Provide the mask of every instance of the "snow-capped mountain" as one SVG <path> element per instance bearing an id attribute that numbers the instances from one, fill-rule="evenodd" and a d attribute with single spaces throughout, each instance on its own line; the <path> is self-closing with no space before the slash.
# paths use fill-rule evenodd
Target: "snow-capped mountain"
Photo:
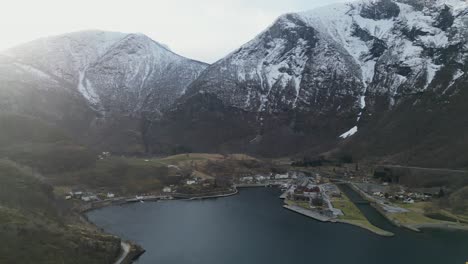
<path id="1" fill-rule="evenodd" d="M 27 43 L 9 50 L 4 53 L 15 65 L 26 71 L 33 72 L 76 89 L 87 101 L 92 108 L 103 113 L 116 111 L 125 114 L 138 114 L 143 111 L 158 112 L 165 109 L 181 95 L 185 92 L 186 87 L 206 68 L 206 64 L 185 58 L 174 53 L 161 44 L 141 34 L 131 34 L 96 31 L 84 31 L 46 38 Z"/>
<path id="2" fill-rule="evenodd" d="M 211 66 L 178 56 L 164 46 L 143 35 L 92 31 L 73 33 L 31 42 L 0 54 L 0 110 L 30 114 L 64 126 L 81 138 L 92 138 L 90 145 L 107 141 L 105 147 L 123 145 L 126 152 L 175 153 L 192 151 L 201 152 L 247 152 L 269 156 L 285 156 L 298 153 L 322 154 L 345 149 L 351 153 L 364 153 L 409 163 L 410 157 L 418 157 L 431 165 L 450 161 L 456 166 L 468 160 L 457 158 L 457 150 L 468 149 L 468 123 L 464 115 L 468 110 L 468 74 L 468 2 L 461 0 L 360 0 L 356 2 L 336 4 L 305 12 L 283 15 L 255 38 Z"/>
<path id="3" fill-rule="evenodd" d="M 335 109 L 338 113 L 357 112 L 356 120 L 360 121 L 361 109 L 372 106 L 375 96 L 384 96 L 390 108 L 403 96 L 441 87 L 450 88 L 450 83 L 464 75 L 468 48 L 468 3 L 463 0 L 433 0 L 429 1 L 387 0 L 365 0 L 356 2 L 336 4 L 301 13 L 283 15 L 270 27 L 236 51 L 209 67 L 191 87 L 189 93 L 201 92 L 214 94 L 227 104 L 249 111 L 265 112 L 298 111 L 318 111 L 325 112 Z M 451 80 L 442 84 L 435 80 L 440 72 L 451 75 Z M 357 126 L 342 136 L 347 137 L 357 131 Z"/>
<path id="4" fill-rule="evenodd" d="M 164 46 L 141 34 L 130 34 L 96 31 L 84 31 L 40 39 L 15 47 L 0 54 L 0 113 L 13 113 L 33 116 L 57 125 L 80 142 L 96 147 L 121 152 L 144 152 L 144 147 L 141 138 L 142 133 L 141 120 L 159 118 L 162 112 L 184 93 L 188 85 L 206 68 L 207 64 L 185 58 L 174 53 Z"/>
<path id="5" fill-rule="evenodd" d="M 354 139 L 361 134 L 365 134 L 361 145 L 373 138 L 379 143 L 383 137 L 391 143 L 381 149 L 400 146 L 399 152 L 417 139 L 423 140 L 423 136 L 415 136 L 405 144 L 398 145 L 406 136 L 411 135 L 409 125 L 417 120 L 427 120 L 427 111 L 433 115 L 443 106 L 456 105 L 449 102 L 460 97 L 462 87 L 466 86 L 468 61 L 468 3 L 462 0 L 360 0 L 354 2 L 329 5 L 310 11 L 283 15 L 251 41 L 209 67 L 191 84 L 186 93 L 163 121 L 156 124 L 149 135 L 154 146 L 170 148 L 169 144 L 195 151 L 215 151 L 222 148 L 238 151 L 251 151 L 266 155 L 287 155 L 309 150 L 313 153 L 323 152 Z M 427 127 L 430 122 L 426 121 L 419 129 L 435 129 Z M 206 129 L 208 122 L 215 122 L 217 126 Z M 442 119 L 438 116 L 432 117 L 431 122 Z M 451 113 L 466 110 L 453 108 Z M 441 131 L 438 136 L 446 135 L 448 131 Z M 203 141 L 206 134 L 211 141 Z M 182 136 L 177 130 L 185 131 Z M 383 151 L 379 154 L 389 154 Z"/>

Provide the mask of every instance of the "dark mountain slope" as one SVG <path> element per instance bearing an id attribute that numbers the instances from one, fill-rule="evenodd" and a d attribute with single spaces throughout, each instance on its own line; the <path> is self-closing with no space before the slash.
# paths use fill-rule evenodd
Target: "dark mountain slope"
<path id="1" fill-rule="evenodd" d="M 34 178 L 29 171 L 10 161 L 0 159 L 0 236 L 2 240 L 0 248 L 0 263 L 77 263 L 113 263 L 119 254 L 120 242 L 118 238 L 97 233 L 88 227 L 82 226 L 70 221 L 68 216 L 70 212 L 54 198 L 51 188 Z"/>
<path id="2" fill-rule="evenodd" d="M 358 158 L 373 158 L 381 159 L 388 163 L 404 165 L 414 165 L 426 167 L 468 168 L 468 157 L 465 153 L 468 148 L 468 118 L 466 114 L 468 110 L 467 102 L 468 98 L 468 80 L 464 77 L 451 87 L 458 92 L 441 96 L 434 92 L 418 94 L 407 99 L 392 111 L 379 113 L 364 119 L 365 125 L 361 131 L 344 146 L 343 150 L 354 153 Z"/>

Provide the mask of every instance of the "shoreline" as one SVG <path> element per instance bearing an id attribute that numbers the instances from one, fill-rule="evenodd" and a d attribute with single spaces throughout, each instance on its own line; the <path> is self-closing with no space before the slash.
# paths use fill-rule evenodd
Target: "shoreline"
<path id="1" fill-rule="evenodd" d="M 407 228 L 410 228 L 416 230 L 418 231 L 416 232 L 421 232 L 421 229 L 438 229 L 456 231 L 454 230 L 463 231 L 468 231 L 468 226 L 462 225 L 453 224 L 448 222 L 449 223 L 433 223 L 435 224 L 427 223 L 419 224 L 403 225 Z"/>
<path id="2" fill-rule="evenodd" d="M 294 212 L 313 219 L 320 222 L 327 223 L 336 223 L 347 224 L 361 228 L 369 231 L 377 235 L 388 237 L 394 236 L 394 234 L 390 232 L 384 230 L 380 231 L 372 229 L 364 225 L 350 221 L 332 218 L 329 218 L 300 207 L 292 205 L 283 205 L 283 208 L 287 209 Z"/>
<path id="3" fill-rule="evenodd" d="M 133 198 L 125 197 L 119 198 L 114 200 L 95 203 L 88 207 L 84 208 L 79 208 L 79 214 L 89 223 L 101 230 L 103 230 L 87 219 L 86 213 L 92 211 L 111 206 L 118 206 L 137 202 L 140 201 L 168 201 L 175 200 L 190 201 L 221 198 L 233 196 L 239 194 L 239 188 L 264 188 L 272 185 L 260 184 L 252 184 L 248 185 L 233 185 L 234 192 L 229 193 L 199 196 L 195 196 L 188 198 L 160 199 L 154 196 L 140 199 L 137 201 Z M 361 228 L 383 237 L 391 237 L 396 234 L 383 230 L 381 231 L 372 229 L 367 226 L 357 223 L 351 221 L 329 218 L 301 208 L 297 206 L 284 204 L 282 207 L 291 211 L 324 223 L 331 223 L 346 224 Z M 432 229 L 459 230 L 468 231 L 468 226 L 462 226 L 455 224 L 448 223 L 432 224 L 413 224 L 411 225 L 401 224 L 390 217 L 384 212 L 382 208 L 373 201 L 369 200 L 367 196 L 362 197 L 371 203 L 369 204 L 373 207 L 391 223 L 399 228 L 405 228 L 415 232 L 423 232 L 419 229 Z M 122 243 L 127 243 L 130 247 L 130 251 L 122 261 L 115 264 L 131 264 L 138 260 L 139 257 L 145 253 L 144 248 L 137 244 L 131 241 L 125 241 L 119 237 Z M 361 190 L 352 184 L 349 185 L 362 196 Z M 189 195 L 179 195 L 179 197 L 184 196 L 191 196 Z"/>
<path id="4" fill-rule="evenodd" d="M 391 232 L 384 230 L 380 231 L 374 230 L 366 226 L 359 223 L 351 222 L 352 221 L 342 220 L 338 219 L 337 221 L 336 219 L 336 223 L 340 223 L 347 224 L 362 228 L 367 230 L 375 234 L 386 237 L 391 237 L 395 236 L 395 234 Z"/>
<path id="5" fill-rule="evenodd" d="M 300 207 L 295 205 L 289 205 L 285 204 L 284 206 L 283 204 L 283 208 L 290 210 L 294 212 L 302 215 L 311 218 L 320 222 L 331 222 L 330 218 L 326 217 L 314 212 Z"/>
<path id="6" fill-rule="evenodd" d="M 97 210 L 112 206 L 119 206 L 133 203 L 138 202 L 133 199 L 135 198 L 126 197 L 123 197 L 112 200 L 110 200 L 93 203 L 87 206 L 80 206 L 80 208 L 77 208 L 79 216 L 85 221 L 95 227 L 102 232 L 105 233 L 100 227 L 96 225 L 88 219 L 86 213 Z M 136 243 L 131 241 L 125 241 L 120 237 L 113 235 L 121 240 L 121 253 L 118 257 L 114 264 L 131 264 L 138 260 L 138 258 L 146 252 L 144 248 Z M 173 200 L 193 201 L 197 200 L 221 198 L 233 196 L 238 194 L 239 192 L 238 188 L 248 188 L 234 185 L 234 192 L 228 193 L 211 195 L 199 196 L 200 197 L 195 196 L 190 198 L 162 199 L 158 199 L 163 196 L 154 196 L 140 199 L 137 201 L 143 201 L 154 202 L 162 200 L 168 201 Z M 128 245 L 128 252 L 124 245 Z M 252 187 L 261 187 L 259 186 L 249 186 Z"/>
<path id="7" fill-rule="evenodd" d="M 196 200 L 211 199 L 222 198 L 237 195 L 239 192 L 237 186 L 234 186 L 234 192 L 230 193 L 214 195 L 209 195 L 197 197 L 195 197 L 184 199 L 175 199 L 178 200 L 185 200 L 192 201 Z"/>

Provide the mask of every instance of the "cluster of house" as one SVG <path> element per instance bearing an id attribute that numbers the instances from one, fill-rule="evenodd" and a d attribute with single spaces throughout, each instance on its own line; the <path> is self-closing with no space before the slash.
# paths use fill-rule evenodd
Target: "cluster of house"
<path id="1" fill-rule="evenodd" d="M 262 182 L 271 178 L 269 177 L 264 176 L 260 175 L 256 175 L 258 176 L 247 176 L 239 178 L 240 182 L 245 183 Z"/>
<path id="2" fill-rule="evenodd" d="M 68 194 L 65 198 L 67 200 L 75 199 L 85 201 L 83 202 L 88 202 L 99 201 L 103 199 L 111 199 L 115 198 L 115 194 L 109 192 L 105 194 L 96 194 L 89 192 L 77 191 L 73 191 Z"/>
<path id="3" fill-rule="evenodd" d="M 274 174 L 272 173 L 268 175 L 262 175 L 248 176 L 242 177 L 238 180 L 243 183 L 252 183 L 256 182 L 258 183 L 262 183 L 268 180 L 279 180 L 296 179 L 298 178 L 298 174 L 294 172 L 287 172 L 289 173 L 281 174 Z"/>
<path id="4" fill-rule="evenodd" d="M 204 179 L 197 177 L 193 177 L 188 179 L 185 181 L 185 184 L 190 186 L 197 185 L 201 186 L 206 187 L 213 185 L 213 182 L 215 181 L 211 180 Z"/>
<path id="5" fill-rule="evenodd" d="M 393 193 L 381 192 L 374 192 L 373 195 L 377 197 L 388 199 L 396 201 L 400 201 L 404 203 L 410 204 L 414 203 L 418 201 L 425 201 L 429 200 L 438 195 L 439 195 L 440 189 L 438 188 L 426 188 L 424 189 L 417 190 L 411 191 L 401 190 L 397 192 Z"/>

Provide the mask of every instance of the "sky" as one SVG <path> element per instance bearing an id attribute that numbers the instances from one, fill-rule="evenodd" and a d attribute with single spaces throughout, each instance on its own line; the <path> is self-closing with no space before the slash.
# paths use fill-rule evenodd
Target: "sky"
<path id="1" fill-rule="evenodd" d="M 72 0 L 1 0 L 0 5 L 0 50 L 42 37 L 83 30 L 104 30 L 131 33 L 143 33 L 155 40 L 169 46 L 174 52 L 193 59 L 211 63 L 223 57 L 251 39 L 271 24 L 279 16 L 285 13 L 310 10 L 316 7 L 338 2 L 344 2 L 344 0 Z"/>

